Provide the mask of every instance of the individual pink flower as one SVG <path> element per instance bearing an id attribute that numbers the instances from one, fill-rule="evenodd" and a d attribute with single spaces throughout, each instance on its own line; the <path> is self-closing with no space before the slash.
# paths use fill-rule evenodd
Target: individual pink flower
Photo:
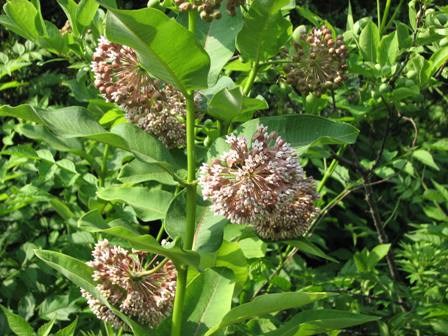
<path id="1" fill-rule="evenodd" d="M 158 256 L 149 257 L 148 253 L 134 250 L 130 251 L 117 246 L 111 246 L 107 240 L 101 240 L 96 245 L 92 255 L 94 259 L 87 264 L 93 268 L 93 278 L 97 283 L 97 289 L 108 301 L 123 313 L 150 327 L 155 327 L 170 313 L 174 299 L 176 282 L 176 271 L 173 263 L 169 260 L 158 263 Z M 121 320 L 108 308 L 86 291 L 82 290 L 82 294 L 87 300 L 92 311 L 98 318 L 108 322 L 119 328 L 122 324 Z"/>

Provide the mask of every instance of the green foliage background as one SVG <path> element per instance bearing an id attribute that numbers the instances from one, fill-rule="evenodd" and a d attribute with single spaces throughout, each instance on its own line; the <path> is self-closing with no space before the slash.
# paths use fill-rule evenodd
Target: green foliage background
<path id="1" fill-rule="evenodd" d="M 352 1 L 353 29 L 346 2 L 309 1 L 298 4 L 307 11 L 291 11 L 291 21 L 294 27 L 324 18 L 345 38 L 350 50 L 348 81 L 334 95 L 303 97 L 284 83 L 282 66 L 270 66 L 259 72 L 251 97 L 262 95 L 270 108 L 256 113 L 262 116 L 308 113 L 350 123 L 360 130 L 356 144 L 343 146 L 314 144 L 302 150 L 302 165 L 318 181 L 324 180 L 319 206 L 323 211 L 309 240 L 295 241 L 290 249 L 285 243 L 267 244 L 237 225 L 226 225 L 221 251 L 221 266 L 230 268 L 238 280 L 235 301 L 240 304 L 249 303 L 257 294 L 304 290 L 339 294 L 310 302 L 307 308 L 322 309 L 323 319 L 327 308 L 378 316 L 380 320 L 339 331 L 329 331 L 329 335 L 445 335 L 448 330 L 448 251 L 448 182 L 445 175 L 448 158 L 448 91 L 447 86 L 448 8 L 443 1 L 392 1 L 390 14 L 401 4 L 394 21 L 383 33 L 392 40 L 396 31 L 397 45 L 393 47 L 375 34 L 376 3 L 369 1 Z M 9 335 L 12 328 L 6 321 L 9 310 L 19 315 L 35 330 L 75 328 L 70 322 L 77 318 L 77 333 L 113 335 L 114 331 L 93 318 L 76 286 L 55 272 L 35 256 L 34 249 L 56 250 L 82 260 L 89 260 L 91 248 L 101 233 L 84 230 L 100 220 L 126 222 L 136 233 L 157 235 L 159 222 L 165 216 L 155 214 L 142 200 L 152 199 L 166 209 L 172 205 L 164 195 L 176 182 L 157 165 L 143 164 L 133 158 L 135 151 L 126 151 L 93 141 L 57 137 L 40 124 L 4 116 L 2 120 L 0 164 L 0 303 L 6 308 L 0 318 L 0 335 Z M 107 129 L 123 120 L 123 114 L 113 105 L 102 101 L 93 86 L 88 64 L 97 33 L 94 27 L 86 42 L 84 54 L 59 57 L 51 54 L 50 49 L 28 41 L 0 27 L 0 104 L 12 105 L 28 104 L 40 110 L 80 105 L 89 110 L 89 115 Z M 252 319 L 247 323 L 232 324 L 227 330 L 229 335 L 283 335 L 288 326 L 306 320 L 300 307 L 294 306 L 281 312 Z M 55 1 L 42 1 L 43 16 L 61 29 L 67 19 Z M 211 270 L 193 284 L 199 288 L 202 281 L 222 281 L 220 289 L 230 285 Z M 241 83 L 247 73 L 227 70 L 236 83 Z M 146 1 L 127 1 L 126 8 L 143 8 Z M 419 20 L 414 17 L 423 2 L 425 14 Z M 213 135 L 211 131 L 202 135 L 205 144 Z M 202 302 L 193 295 L 188 302 Z M 70 329 L 65 333 L 52 331 L 58 335 L 70 335 Z M 156 181 L 163 181 L 163 186 L 155 188 Z M 68 115 L 77 114 L 75 110 L 65 110 Z M 196 263 L 193 255 L 187 262 Z"/>

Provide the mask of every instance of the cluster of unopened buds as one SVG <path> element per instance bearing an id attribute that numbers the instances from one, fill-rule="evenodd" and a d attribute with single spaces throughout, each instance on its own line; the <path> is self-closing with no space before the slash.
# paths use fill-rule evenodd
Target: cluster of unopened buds
<path id="1" fill-rule="evenodd" d="M 279 240 L 294 239 L 306 233 L 318 210 L 313 204 L 317 197 L 313 179 L 306 177 L 300 165 L 295 150 L 274 132 L 268 133 L 267 127 L 260 125 L 249 143 L 245 137 L 232 135 L 227 136 L 227 142 L 230 146 L 230 150 L 226 152 L 218 159 L 213 160 L 210 164 L 204 163 L 200 169 L 199 181 L 204 198 L 211 201 L 214 212 L 225 217 L 234 224 L 248 224 L 254 227 L 259 236 L 267 240 Z"/>
<path id="2" fill-rule="evenodd" d="M 102 297 L 124 314 L 151 328 L 155 327 L 170 314 L 174 299 L 176 283 L 176 270 L 174 264 L 166 259 L 160 262 L 158 256 L 150 256 L 145 252 L 134 250 L 130 251 L 117 246 L 110 245 L 107 240 L 101 240 L 96 245 L 92 253 L 93 260 L 87 263 L 93 268 L 93 278 L 97 283 L 96 288 Z M 81 289 L 82 296 L 86 298 L 91 310 L 98 318 L 111 324 L 117 328 L 124 327 L 123 322 L 109 307 L 91 293 Z"/>
<path id="3" fill-rule="evenodd" d="M 132 48 L 109 42 L 106 38 L 101 37 L 98 46 L 93 55 L 92 70 L 95 76 L 95 85 L 103 96 L 109 101 L 118 104 L 126 113 L 127 119 L 154 136 L 170 148 L 176 148 L 185 146 L 185 126 L 184 121 L 186 110 L 186 102 L 181 92 L 172 86 L 152 77 L 141 67 L 136 54 Z"/>
<path id="4" fill-rule="evenodd" d="M 187 0 L 174 0 L 175 4 L 178 6 L 179 10 L 184 12 L 189 11 L 197 11 L 203 20 L 209 22 L 215 19 L 221 18 L 222 14 L 220 8 L 222 0 L 195 0 L 191 1 Z M 236 8 L 241 5 L 245 4 L 245 0 L 228 0 L 226 8 L 230 16 L 234 16 L 236 13 Z"/>
<path id="5" fill-rule="evenodd" d="M 345 74 L 347 69 L 347 50 L 342 37 L 333 38 L 330 30 L 324 26 L 320 28 L 314 28 L 307 34 L 304 30 L 293 45 L 294 49 L 294 53 L 292 57 L 292 63 L 285 67 L 285 71 L 287 75 L 287 82 L 295 87 L 295 89 L 305 95 L 312 93 L 319 96 L 327 90 L 333 90 L 340 86 L 346 78 Z"/>

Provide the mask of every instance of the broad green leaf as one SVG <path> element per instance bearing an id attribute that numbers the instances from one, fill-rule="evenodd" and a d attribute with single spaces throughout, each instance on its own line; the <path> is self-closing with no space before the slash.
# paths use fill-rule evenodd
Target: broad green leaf
<path id="1" fill-rule="evenodd" d="M 149 163 L 136 159 L 131 162 L 123 166 L 118 177 L 118 178 L 122 183 L 131 184 L 137 184 L 142 182 L 151 181 L 156 181 L 162 184 L 169 185 L 178 185 L 169 173 L 158 165 L 154 163 Z"/>
<path id="2" fill-rule="evenodd" d="M 381 244 L 379 245 L 378 245 L 369 252 L 368 261 L 367 259 L 368 265 L 372 270 L 376 265 L 377 265 L 379 261 L 383 259 L 388 253 L 390 249 L 391 245 L 392 244 Z"/>
<path id="3" fill-rule="evenodd" d="M 126 141 L 126 148 L 122 148 L 131 152 L 143 161 L 150 163 L 156 163 L 166 170 L 170 172 L 172 166 L 176 166 L 177 162 L 166 147 L 158 140 L 143 130 L 129 123 L 124 123 L 116 126 L 111 129 L 111 133 L 119 136 Z M 101 138 L 97 141 L 105 142 Z"/>
<path id="4" fill-rule="evenodd" d="M 297 6 L 297 10 L 300 15 L 307 20 L 313 25 L 317 27 L 321 25 L 324 20 L 308 8 L 304 6 Z"/>
<path id="5" fill-rule="evenodd" d="M 238 242 L 229 242 L 224 240 L 216 254 L 215 265 L 217 267 L 224 267 L 229 269 L 233 271 L 237 288 L 241 289 L 246 282 L 248 278 L 249 273 L 248 268 L 248 263 L 244 254 Z"/>
<path id="6" fill-rule="evenodd" d="M 79 36 L 78 24 L 76 16 L 77 16 L 78 5 L 77 4 L 74 0 L 57 0 L 58 3 L 66 15 L 74 34 Z"/>
<path id="7" fill-rule="evenodd" d="M 73 138 L 62 138 L 55 135 L 45 127 L 41 125 L 29 124 L 19 124 L 16 128 L 18 133 L 23 135 L 31 139 L 45 142 L 52 148 L 59 151 L 66 152 L 72 152 L 79 153 L 82 157 L 83 150 L 82 145 L 77 139 Z"/>
<path id="8" fill-rule="evenodd" d="M 186 310 L 185 314 L 187 317 L 186 322 L 182 330 L 183 335 L 199 336 L 202 335 L 211 327 L 219 323 L 225 314 L 230 311 L 235 284 L 233 277 L 230 271 L 223 269 L 208 269 L 197 276 L 189 285 L 187 289 L 187 295 L 185 304 Z"/>
<path id="9" fill-rule="evenodd" d="M 220 246 L 222 242 L 223 238 L 223 231 L 224 227 L 229 221 L 222 216 L 216 215 L 214 213 L 209 206 L 198 205 L 196 212 L 196 227 L 193 244 L 193 250 L 201 252 L 204 251 L 209 252 L 213 252 L 217 250 Z"/>
<path id="10" fill-rule="evenodd" d="M 0 307 L 7 320 L 9 327 L 17 336 L 31 336 L 35 335 L 35 334 L 31 326 L 26 322 L 24 318 L 18 315 L 13 313 L 8 309 L 2 305 L 0 305 Z"/>
<path id="11" fill-rule="evenodd" d="M 256 258 L 262 258 L 266 255 L 267 245 L 265 242 L 257 237 L 248 237 L 250 238 L 246 238 L 239 240 L 238 239 L 238 244 L 241 249 L 242 252 L 247 259 Z"/>
<path id="12" fill-rule="evenodd" d="M 412 154 L 413 157 L 418 160 L 425 165 L 430 167 L 436 170 L 440 170 L 440 169 L 434 160 L 433 157 L 429 151 L 422 149 L 417 149 L 419 150 L 415 150 Z"/>
<path id="13" fill-rule="evenodd" d="M 430 69 L 429 70 L 430 76 L 433 76 L 440 68 L 444 66 L 448 60 L 448 46 L 444 46 L 439 49 L 435 52 L 432 55 L 429 60 L 430 65 Z"/>
<path id="14" fill-rule="evenodd" d="M 106 21 L 106 37 L 113 42 L 126 45 L 135 50 L 142 65 L 146 71 L 185 92 L 189 90 L 207 87 L 207 79 L 210 63 L 209 58 L 204 49 L 200 47 L 193 34 L 175 21 L 171 19 L 162 12 L 153 8 L 148 8 L 136 10 L 118 10 L 109 8 Z"/>
<path id="15" fill-rule="evenodd" d="M 223 237 L 223 227 L 228 221 L 221 216 L 214 215 L 207 203 L 199 201 L 196 207 L 196 219 L 195 232 L 193 244 L 193 250 L 212 252 L 217 250 L 221 244 Z M 180 237 L 183 241 L 185 239 L 186 207 L 186 192 L 184 190 L 175 197 L 170 204 L 164 221 L 166 230 L 171 237 L 174 238 Z"/>
<path id="16" fill-rule="evenodd" d="M 334 294 L 323 292 L 317 292 L 313 293 L 303 292 L 285 292 L 283 293 L 268 294 L 256 297 L 253 301 L 238 306 L 234 308 L 227 313 L 219 324 L 215 326 L 205 333 L 205 336 L 215 335 L 219 331 L 230 325 L 242 322 L 246 320 L 288 309 L 301 307 L 310 303 L 332 296 Z"/>
<path id="17" fill-rule="evenodd" d="M 102 230 L 95 230 L 124 241 L 128 243 L 129 247 L 148 252 L 156 253 L 167 257 L 177 263 L 187 264 L 197 268 L 199 267 L 199 256 L 197 253 L 189 251 L 184 251 L 177 247 L 166 248 L 162 246 L 150 235 L 139 235 L 126 228 L 118 226 Z"/>
<path id="18" fill-rule="evenodd" d="M 212 116 L 218 119 L 230 122 L 235 121 L 248 121 L 256 111 L 267 109 L 268 105 L 265 101 L 254 98 L 245 97 L 242 93 L 240 87 L 229 89 L 225 88 L 214 95 L 208 105 L 207 113 Z"/>
<path id="19" fill-rule="evenodd" d="M 398 35 L 396 31 L 384 36 L 381 40 L 380 47 L 379 60 L 379 64 L 383 65 L 393 65 L 395 62 L 399 53 L 399 48 Z"/>
<path id="20" fill-rule="evenodd" d="M 97 0 L 81 0 L 77 7 L 76 16 L 77 22 L 83 27 L 88 27 L 94 18 L 98 9 L 99 5 L 96 1 Z"/>
<path id="21" fill-rule="evenodd" d="M 380 38 L 378 28 L 375 23 L 370 19 L 362 30 L 360 34 L 359 41 L 359 47 L 365 61 L 376 63 L 377 59 L 378 51 L 380 43 Z"/>
<path id="22" fill-rule="evenodd" d="M 31 2 L 27 0 L 10 0 L 5 4 L 3 8 L 6 15 L 4 16 L 0 16 L 0 23 L 17 34 L 30 40 L 35 41 L 39 38 L 40 35 L 46 33 L 41 29 L 45 29 L 40 24 L 42 21 L 41 14 Z"/>
<path id="23" fill-rule="evenodd" d="M 302 252 L 311 255 L 328 260 L 333 262 L 338 263 L 338 261 L 330 256 L 329 256 L 318 247 L 303 237 L 302 239 L 291 241 L 287 241 L 286 243 L 297 248 Z"/>
<path id="24" fill-rule="evenodd" d="M 29 105 L 23 104 L 25 105 L 21 105 L 14 107 L 6 105 L 1 105 L 0 108 L 0 116 L 5 116 L 19 118 L 26 120 L 29 120 L 35 122 L 41 122 L 41 120 L 34 108 L 33 108 Z"/>
<path id="25" fill-rule="evenodd" d="M 292 28 L 290 21 L 283 17 L 281 11 L 282 7 L 289 4 L 289 0 L 255 0 L 252 4 L 247 14 L 244 19 L 244 24 L 236 39 L 237 47 L 243 58 L 253 61 L 264 61 L 277 54 L 282 46 L 288 41 Z"/>
<path id="26" fill-rule="evenodd" d="M 122 201 L 132 206 L 136 212 L 138 217 L 145 221 L 151 221 L 164 218 L 172 198 L 172 194 L 166 191 L 159 189 L 150 189 L 143 187 L 115 186 L 99 189 L 97 193 L 99 198 L 109 201 Z"/>
<path id="27" fill-rule="evenodd" d="M 51 330 L 53 327 L 55 323 L 55 320 L 51 320 L 53 321 L 48 322 L 43 325 L 38 329 L 37 334 L 39 336 L 47 336 L 50 334 Z"/>
<path id="28" fill-rule="evenodd" d="M 277 132 L 283 139 L 297 149 L 301 151 L 305 150 L 308 146 L 318 143 L 335 144 L 350 144 L 355 142 L 359 131 L 354 127 L 349 124 L 335 121 L 316 116 L 306 115 L 288 115 L 284 116 L 264 117 L 251 120 L 243 124 L 234 131 L 238 135 L 243 135 L 249 140 L 256 130 L 258 125 L 262 124 L 268 127 L 268 130 Z M 208 151 L 208 159 L 214 158 L 229 148 L 225 142 L 224 138 L 218 138 Z"/>
<path id="29" fill-rule="evenodd" d="M 409 61 L 408 66 L 409 70 L 407 76 L 412 79 L 421 87 L 425 86 L 429 81 L 431 77 L 431 70 L 432 64 L 421 55 L 414 55 Z"/>
<path id="30" fill-rule="evenodd" d="M 334 330 L 338 330 L 370 322 L 379 320 L 379 317 L 359 314 L 346 311 L 323 309 L 321 310 L 310 310 L 299 313 L 279 328 L 277 330 L 263 334 L 263 336 L 307 336 L 326 333 Z"/>
<path id="31" fill-rule="evenodd" d="M 217 80 L 220 73 L 223 68 L 234 54 L 235 50 L 235 39 L 242 27 L 243 21 L 240 13 L 238 12 L 235 16 L 225 15 L 220 20 L 213 20 L 210 24 L 206 33 L 206 36 L 204 44 L 204 48 L 210 58 L 210 70 L 208 76 L 208 87 L 214 85 Z M 221 11 L 225 11 L 225 1 L 221 5 Z"/>
<path id="32" fill-rule="evenodd" d="M 93 270 L 85 262 L 64 254 L 58 252 L 46 250 L 35 250 L 34 252 L 37 257 L 66 277 L 78 286 L 85 289 L 91 293 L 99 296 L 95 283 L 92 278 Z"/>
<path id="33" fill-rule="evenodd" d="M 130 327 L 136 336 L 144 336 L 148 334 L 148 330 L 132 320 L 112 306 L 107 301 L 101 294 L 96 287 L 96 285 L 92 278 L 93 270 L 85 262 L 64 254 L 58 252 L 46 250 L 34 250 L 37 257 L 66 277 L 76 285 L 88 291 L 103 304 L 107 306 L 110 309 Z"/>
<path id="34" fill-rule="evenodd" d="M 66 327 L 57 331 L 55 335 L 56 336 L 74 336 L 75 334 L 76 329 L 78 321 L 78 317 L 76 320 L 71 323 Z"/>

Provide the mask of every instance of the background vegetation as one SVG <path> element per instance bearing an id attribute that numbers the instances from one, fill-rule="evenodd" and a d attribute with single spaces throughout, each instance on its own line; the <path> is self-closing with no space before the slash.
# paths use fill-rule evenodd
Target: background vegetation
<path id="1" fill-rule="evenodd" d="M 284 82 L 284 68 L 274 65 L 259 72 L 252 96 L 263 95 L 270 109 L 260 111 L 258 115 L 313 114 L 351 123 L 361 131 L 355 144 L 339 146 L 321 144 L 307 148 L 301 158 L 306 171 L 321 183 L 319 206 L 322 211 L 310 238 L 313 245 L 298 244 L 292 249 L 283 243 L 269 244 L 253 238 L 236 241 L 240 227 L 229 225 L 224 234 L 228 249 L 236 254 L 233 269 L 240 276 L 238 296 L 234 300 L 243 304 L 259 294 L 304 289 L 335 292 L 340 295 L 313 304 L 314 308 L 333 308 L 379 316 L 380 320 L 336 332 L 330 335 L 448 335 L 448 182 L 446 178 L 446 166 L 448 162 L 448 95 L 446 62 L 448 58 L 448 8 L 443 1 L 392 1 L 386 21 L 380 26 L 378 38 L 369 53 L 360 36 L 363 27 L 378 20 L 376 2 L 352 0 L 350 8 L 346 2 L 318 1 L 298 2 L 299 8 L 291 12 L 291 21 L 294 27 L 304 24 L 311 26 L 327 21 L 343 36 L 349 49 L 349 79 L 333 94 L 303 97 Z M 137 181 L 134 175 L 142 167 L 130 164 L 129 153 L 90 141 L 80 142 L 76 139 L 67 139 L 63 142 L 41 125 L 5 116 L 1 118 L 0 185 L 0 303 L 23 318 L 36 330 L 48 323 L 61 330 L 77 319 L 77 334 L 114 334 L 94 318 L 76 286 L 57 274 L 34 255 L 35 248 L 57 250 L 86 261 L 97 236 L 79 228 L 79 218 L 92 209 L 98 209 L 107 220 L 122 219 L 139 226 L 142 232 L 157 233 L 152 222 L 143 218 L 140 200 L 106 197 L 113 185 L 122 184 L 151 186 L 153 181 L 142 173 Z M 93 86 L 89 63 L 98 32 L 92 27 L 82 54 L 55 54 L 51 47 L 24 39 L 0 26 L 0 104 L 15 106 L 26 103 L 41 109 L 83 104 L 105 128 L 123 119 L 122 112 L 102 100 Z M 299 311 L 293 309 L 229 327 L 228 333 L 234 335 L 259 335 L 270 332 Z M 42 14 L 61 29 L 67 20 L 56 1 L 42 1 Z M 7 311 L 0 315 L 0 335 L 12 334 L 6 318 Z M 243 81 L 247 73 L 230 67 L 225 71 L 237 82 Z M 140 8 L 146 6 L 146 1 L 122 1 L 123 8 Z M 384 5 L 381 1 L 380 15 L 384 15 Z"/>

